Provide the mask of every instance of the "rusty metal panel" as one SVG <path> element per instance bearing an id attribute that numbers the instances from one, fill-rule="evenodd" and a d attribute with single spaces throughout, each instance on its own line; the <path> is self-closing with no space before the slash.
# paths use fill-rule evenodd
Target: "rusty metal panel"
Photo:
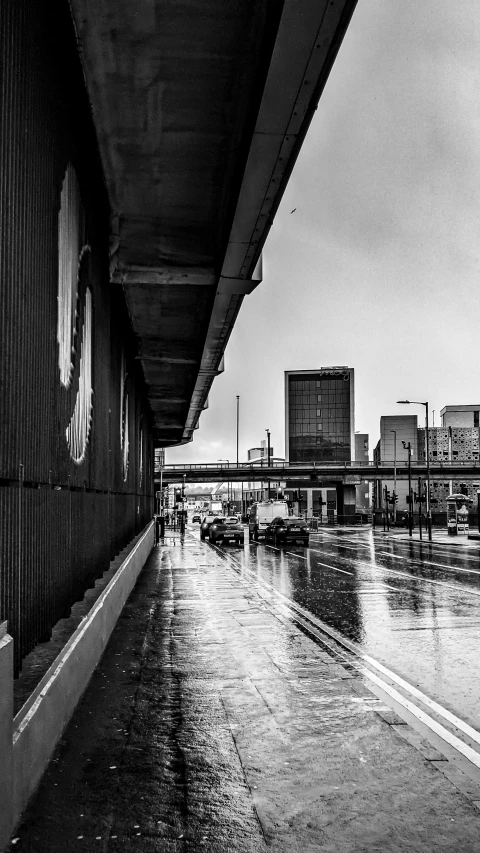
<path id="1" fill-rule="evenodd" d="M 15 667 L 18 674 L 23 657 L 39 642 L 49 639 L 53 627 L 107 568 L 111 559 L 146 525 L 153 513 L 153 454 L 152 419 L 122 290 L 110 286 L 108 262 L 109 210 L 68 4 L 59 0 L 40 5 L 32 0 L 0 0 L 0 54 L 2 58 L 0 93 L 0 619 L 6 619 L 15 641 Z M 59 221 L 65 177 L 69 168 L 75 171 L 82 208 L 82 227 L 87 250 L 80 256 L 72 316 L 74 321 L 71 376 L 68 387 L 60 380 L 58 335 L 60 230 Z M 66 436 L 81 392 L 85 387 L 81 353 L 87 351 L 91 352 L 90 394 L 91 414 L 83 456 L 74 459 Z M 128 426 L 128 454 L 122 441 L 122 423 Z M 120 410 L 127 392 L 128 412 Z"/>

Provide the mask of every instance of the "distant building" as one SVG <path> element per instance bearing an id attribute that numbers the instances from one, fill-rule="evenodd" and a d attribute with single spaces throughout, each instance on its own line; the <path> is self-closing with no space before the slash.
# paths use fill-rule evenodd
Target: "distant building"
<path id="1" fill-rule="evenodd" d="M 267 482 L 256 481 L 243 483 L 243 504 L 244 508 L 249 506 L 252 502 L 266 499 L 268 495 L 268 489 Z M 247 453 L 248 462 L 246 464 L 259 466 L 267 464 L 267 460 L 268 448 L 266 440 L 262 440 L 259 447 L 249 449 Z M 242 491 L 237 482 L 234 487 L 234 500 L 237 507 L 241 506 L 242 496 Z M 284 457 L 276 457 L 274 454 L 274 449 L 271 445 L 270 450 L 270 463 L 285 462 Z M 270 488 L 271 497 L 275 497 L 277 491 L 280 487 L 277 485 L 279 481 L 271 481 Z"/>
<path id="2" fill-rule="evenodd" d="M 383 462 L 397 462 L 404 469 L 408 460 L 408 444 L 410 443 L 412 451 L 412 461 L 417 460 L 418 446 L 418 420 L 417 415 L 393 415 L 391 416 L 382 416 L 380 420 L 380 438 L 374 450 L 374 461 L 378 463 Z M 378 480 L 374 483 L 375 504 L 377 509 L 384 509 L 384 487 L 393 494 L 394 486 L 394 479 Z M 408 480 L 397 479 L 396 492 L 398 496 L 397 513 L 407 511 Z M 403 442 L 407 445 L 405 448 Z"/>
<path id="3" fill-rule="evenodd" d="M 371 485 L 368 481 L 364 481 L 358 486 L 356 486 L 356 510 L 369 510 L 371 506 Z M 369 438 L 368 434 L 360 433 L 355 433 L 355 461 L 360 462 L 367 462 L 369 459 Z"/>
<path id="4" fill-rule="evenodd" d="M 455 405 L 445 406 L 440 412 L 442 427 L 480 428 L 480 404 L 474 405 Z"/>
<path id="5" fill-rule="evenodd" d="M 313 370 L 285 371 L 285 415 L 286 459 L 291 462 L 350 461 L 354 456 L 355 449 L 354 428 L 354 369 L 344 366 L 332 366 Z"/>
<path id="6" fill-rule="evenodd" d="M 430 427 L 428 433 L 430 462 L 473 460 L 480 460 L 480 428 L 473 425 L 480 406 L 448 406 L 441 410 L 442 427 Z M 417 415 L 400 415 L 396 416 L 383 416 L 380 421 L 380 439 L 374 451 L 374 462 L 393 462 L 395 455 L 395 429 L 396 431 L 396 460 L 404 470 L 409 455 L 401 442 L 411 442 L 412 450 L 412 461 L 425 461 L 426 455 L 425 428 L 419 428 Z M 446 512 L 446 498 L 453 493 L 465 493 L 473 499 L 475 508 L 477 503 L 477 491 L 480 487 L 480 475 L 479 482 L 458 478 L 449 480 L 447 467 L 444 477 L 431 476 L 431 491 L 432 513 Z M 376 481 L 374 488 L 375 501 L 377 509 L 384 509 L 384 487 L 393 492 L 393 479 Z M 409 510 L 406 499 L 408 492 L 408 480 L 397 480 L 397 512 Z M 418 477 L 414 476 L 412 480 L 412 493 L 418 492 Z M 418 504 L 414 504 L 414 511 L 416 514 Z"/>
<path id="7" fill-rule="evenodd" d="M 429 458 L 430 462 L 479 460 L 480 456 L 479 435 L 480 431 L 478 427 L 448 425 L 436 428 L 429 428 L 428 436 L 429 440 Z M 464 480 L 460 478 L 450 479 L 445 478 L 431 478 L 432 512 L 446 512 L 446 499 L 450 493 L 464 493 L 473 499 L 475 509 L 477 505 L 477 490 L 480 486 L 480 481 Z M 447 413 L 447 421 L 462 420 L 472 422 L 475 414 L 475 407 L 471 406 L 443 408 L 455 410 L 452 414 Z M 418 429 L 418 459 L 423 462 L 426 458 L 425 429 Z M 448 476 L 448 469 L 444 472 Z"/>

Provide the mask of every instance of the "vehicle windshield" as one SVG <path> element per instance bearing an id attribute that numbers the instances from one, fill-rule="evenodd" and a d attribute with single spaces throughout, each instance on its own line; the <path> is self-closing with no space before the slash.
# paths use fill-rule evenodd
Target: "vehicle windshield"
<path id="1" fill-rule="evenodd" d="M 286 526 L 290 526 L 305 527 L 307 526 L 305 521 L 303 519 L 297 518 L 291 518 L 293 517 L 286 519 L 285 518 L 284 522 Z"/>
<path id="2" fill-rule="evenodd" d="M 215 517 L 213 520 L 213 524 L 223 524 L 226 522 L 226 518 L 224 517 Z"/>
<path id="3" fill-rule="evenodd" d="M 226 518 L 226 523 L 229 524 L 237 524 L 239 520 L 238 521 L 238 517 L 234 516 Z"/>

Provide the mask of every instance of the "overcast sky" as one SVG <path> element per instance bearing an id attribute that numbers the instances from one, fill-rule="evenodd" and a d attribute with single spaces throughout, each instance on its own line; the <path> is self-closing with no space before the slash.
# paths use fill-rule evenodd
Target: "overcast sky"
<path id="1" fill-rule="evenodd" d="M 245 299 L 225 353 L 226 371 L 213 382 L 208 410 L 203 413 L 192 444 L 167 450 L 167 462 L 236 460 L 236 394 L 240 395 L 240 459 L 270 431 L 276 455 L 284 452 L 284 370 L 347 364 L 355 369 L 356 400 L 355 429 L 369 433 L 371 451 L 379 437 L 379 416 L 398 413 L 423 415 L 423 407 L 396 406 L 396 399 L 429 400 L 438 427 L 440 410 L 444 405 L 480 403 L 479 365 L 480 295 L 480 7 L 477 0 L 360 0 L 309 131 L 264 250 L 264 280 L 254 293 Z"/>

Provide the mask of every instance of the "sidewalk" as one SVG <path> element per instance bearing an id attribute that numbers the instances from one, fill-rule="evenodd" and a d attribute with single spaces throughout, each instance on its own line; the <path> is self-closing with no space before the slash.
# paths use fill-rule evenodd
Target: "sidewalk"
<path id="1" fill-rule="evenodd" d="M 471 800 L 480 801 L 480 788 L 467 799 L 437 768 L 397 733 L 404 723 L 368 691 L 365 685 L 293 626 L 271 602 L 269 594 L 256 592 L 230 567 L 220 553 L 187 535 L 184 546 L 172 539 L 152 552 L 101 661 L 9 850 L 48 853 L 104 851 L 111 853 L 173 853 L 178 851 L 323 853 L 431 853 L 441 851 L 476 853 L 480 850 L 480 811 Z"/>
<path id="2" fill-rule="evenodd" d="M 474 538 L 468 538 L 467 534 L 459 534 L 455 536 L 450 536 L 446 530 L 439 530 L 434 528 L 432 531 L 432 542 L 439 544 L 457 547 L 464 547 L 480 550 L 480 535 L 477 531 L 472 529 L 470 533 Z M 374 529 L 375 535 L 383 535 L 387 538 L 393 538 L 408 541 L 421 541 L 428 544 L 428 535 L 426 531 L 422 529 L 422 540 L 420 538 L 418 528 L 414 528 L 412 538 L 404 528 L 391 528 L 387 532 L 378 526 Z"/>

